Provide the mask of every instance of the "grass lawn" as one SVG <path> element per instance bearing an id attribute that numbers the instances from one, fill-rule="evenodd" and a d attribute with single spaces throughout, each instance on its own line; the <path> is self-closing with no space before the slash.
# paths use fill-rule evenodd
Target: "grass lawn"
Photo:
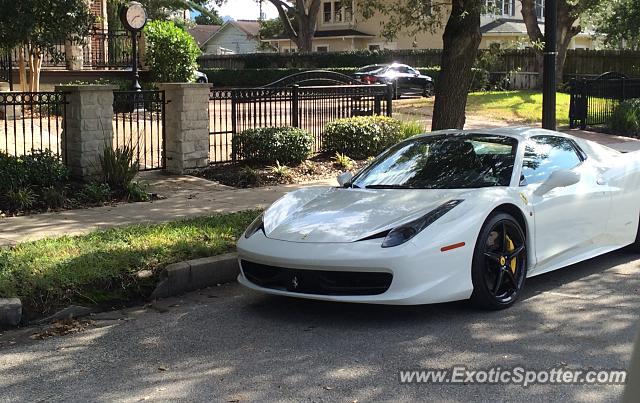
<path id="1" fill-rule="evenodd" d="M 9 249 L 0 249 L 0 297 L 20 297 L 27 315 L 32 317 L 47 314 L 58 308 L 70 303 L 94 305 L 116 300 L 125 301 L 145 298 L 156 284 L 161 269 L 168 264 L 190 259 L 220 254 L 233 250 L 237 239 L 253 219 L 258 215 L 258 210 L 237 213 L 211 216 L 161 224 L 136 225 L 93 232 L 87 235 L 55 238 L 23 243 Z M 142 277 L 138 275 L 141 270 L 150 270 L 153 274 L 149 277 Z"/>
<path id="2" fill-rule="evenodd" d="M 468 94 L 467 107 L 467 114 L 480 115 L 489 119 L 510 121 L 509 122 L 526 124 L 540 122 L 542 107 L 542 92 L 520 90 L 516 91 L 502 91 L 476 92 Z M 557 111 L 556 112 L 558 125 L 568 125 L 569 102 L 570 98 L 569 94 L 563 93 L 557 93 L 556 98 Z M 399 101 L 396 108 L 402 113 L 408 108 L 433 105 L 433 98 L 428 99 Z"/>

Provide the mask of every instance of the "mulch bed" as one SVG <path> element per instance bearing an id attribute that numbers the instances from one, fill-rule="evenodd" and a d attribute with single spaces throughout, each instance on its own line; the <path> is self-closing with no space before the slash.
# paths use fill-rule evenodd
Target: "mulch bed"
<path id="1" fill-rule="evenodd" d="M 259 165 L 252 165 L 240 162 L 222 163 L 212 164 L 194 173 L 194 175 L 229 186 L 241 188 L 247 188 L 285 184 L 293 184 L 325 179 L 334 178 L 339 174 L 347 170 L 337 165 L 330 155 L 319 154 L 305 161 L 299 165 L 290 167 L 284 175 L 276 173 L 274 167 Z M 367 160 L 353 160 L 353 166 L 349 170 L 355 172 L 367 165 Z"/>

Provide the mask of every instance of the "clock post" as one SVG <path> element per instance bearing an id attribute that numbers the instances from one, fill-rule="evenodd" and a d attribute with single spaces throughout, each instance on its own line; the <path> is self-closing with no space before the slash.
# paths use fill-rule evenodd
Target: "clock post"
<path id="1" fill-rule="evenodd" d="M 141 86 L 139 82 L 139 75 L 138 66 L 139 62 L 138 47 L 138 34 L 144 27 L 146 25 L 147 19 L 146 11 L 141 3 L 133 1 L 123 5 L 120 10 L 120 19 L 126 29 L 131 32 L 132 42 L 132 71 L 133 75 L 132 80 L 132 89 L 135 91 L 141 91 Z"/>

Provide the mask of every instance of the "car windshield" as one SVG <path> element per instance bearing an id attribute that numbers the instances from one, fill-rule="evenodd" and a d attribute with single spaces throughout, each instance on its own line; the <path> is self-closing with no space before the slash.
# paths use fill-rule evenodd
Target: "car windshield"
<path id="1" fill-rule="evenodd" d="M 379 156 L 373 163 L 353 178 L 352 186 L 361 188 L 416 189 L 441 189 L 476 188 L 494 186 L 508 186 L 511 179 L 518 142 L 514 138 L 497 135 L 467 134 L 448 134 L 419 137 L 404 141 L 392 147 Z"/>
<path id="2" fill-rule="evenodd" d="M 382 70 L 383 69 L 387 67 L 384 65 L 369 65 L 363 67 L 358 70 L 358 73 L 375 72 Z"/>

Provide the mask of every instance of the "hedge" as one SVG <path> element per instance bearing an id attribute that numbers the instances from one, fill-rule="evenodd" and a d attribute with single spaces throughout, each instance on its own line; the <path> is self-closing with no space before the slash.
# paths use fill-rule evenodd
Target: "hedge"
<path id="1" fill-rule="evenodd" d="M 323 139 L 323 151 L 333 154 L 337 152 L 356 159 L 363 159 L 377 155 L 384 150 L 394 144 L 400 141 L 404 138 L 404 133 L 402 124 L 399 120 L 383 116 L 368 116 L 364 117 L 355 117 L 336 120 L 327 124 L 325 128 Z"/>
<path id="2" fill-rule="evenodd" d="M 245 88 L 258 87 L 266 85 L 288 76 L 310 70 L 311 69 L 293 68 L 278 68 L 274 69 L 247 69 L 241 70 L 241 75 L 238 70 L 230 69 L 201 69 L 207 75 L 210 83 L 216 87 L 234 87 Z M 488 72 L 485 70 L 473 68 L 474 77 L 471 91 L 477 91 L 487 88 L 488 82 Z M 417 67 L 421 73 L 429 76 L 436 80 L 440 72 L 440 67 Z M 348 75 L 352 74 L 359 69 L 356 67 L 343 67 L 341 68 L 332 68 L 327 70 Z"/>
<path id="3" fill-rule="evenodd" d="M 298 164 L 306 159 L 311 153 L 314 141 L 313 135 L 307 131 L 302 129 L 291 127 L 269 127 L 265 128 L 251 129 L 238 134 L 234 135 L 232 139 L 232 154 L 235 159 L 241 159 L 251 163 L 268 164 L 275 164 L 276 162 L 287 165 L 292 164 Z"/>

